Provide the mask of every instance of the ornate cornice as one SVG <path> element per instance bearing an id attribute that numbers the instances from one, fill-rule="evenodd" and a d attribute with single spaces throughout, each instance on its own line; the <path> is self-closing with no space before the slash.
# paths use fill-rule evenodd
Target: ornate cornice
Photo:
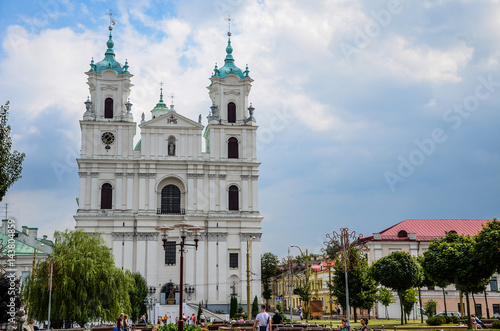
<path id="1" fill-rule="evenodd" d="M 118 177 L 122 177 L 123 175 L 123 173 L 115 173 L 115 176 Z"/>
<path id="2" fill-rule="evenodd" d="M 126 174 L 128 178 L 132 178 L 136 175 L 133 173 L 128 173 Z"/>
<path id="3" fill-rule="evenodd" d="M 258 180 L 259 176 L 257 175 L 252 175 L 251 178 L 253 180 Z"/>
<path id="4" fill-rule="evenodd" d="M 145 232 L 143 233 L 137 233 L 137 240 L 140 241 L 157 241 L 158 239 L 158 233 Z"/>
<path id="5" fill-rule="evenodd" d="M 145 173 L 139 173 L 138 176 L 141 177 L 145 177 L 149 174 Z"/>
<path id="6" fill-rule="evenodd" d="M 91 175 L 93 178 L 97 178 L 99 174 L 98 172 L 92 172 Z"/>
<path id="7" fill-rule="evenodd" d="M 222 180 L 225 180 L 226 178 L 226 174 L 219 174 L 219 178 Z"/>
<path id="8" fill-rule="evenodd" d="M 204 178 L 205 176 L 205 174 L 196 174 L 196 177 L 199 178 Z"/>
<path id="9" fill-rule="evenodd" d="M 208 174 L 208 178 L 213 180 L 216 179 L 217 175 L 215 174 Z"/>
<path id="10" fill-rule="evenodd" d="M 79 176 L 82 177 L 86 177 L 88 173 L 86 172 L 78 172 Z"/>
<path id="11" fill-rule="evenodd" d="M 249 179 L 249 175 L 241 175 L 241 179 L 244 180 L 248 180 Z"/>
<path id="12" fill-rule="evenodd" d="M 155 178 L 156 177 L 156 173 L 150 173 L 148 174 L 150 178 Z"/>
<path id="13" fill-rule="evenodd" d="M 240 237 L 241 242 L 245 242 L 249 241 L 252 237 L 255 237 L 254 241 L 260 242 L 261 240 L 262 233 L 242 233 L 241 232 Z"/>
<path id="14" fill-rule="evenodd" d="M 130 232 L 112 232 L 113 240 L 118 241 L 132 241 L 134 238 L 135 235 L 137 239 L 139 241 L 157 241 L 158 239 L 158 233 L 152 232 L 140 232 L 136 233 Z"/>
<path id="15" fill-rule="evenodd" d="M 189 178 L 196 178 L 197 174 L 193 173 L 188 173 L 187 176 Z"/>

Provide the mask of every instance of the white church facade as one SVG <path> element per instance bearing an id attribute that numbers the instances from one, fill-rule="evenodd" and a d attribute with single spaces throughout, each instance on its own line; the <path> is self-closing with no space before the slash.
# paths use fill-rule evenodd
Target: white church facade
<path id="1" fill-rule="evenodd" d="M 162 305 L 175 301 L 175 285 L 179 284 L 179 247 L 169 246 L 164 251 L 160 234 L 155 229 L 164 225 L 172 226 L 183 221 L 203 228 L 197 251 L 192 246 L 186 249 L 184 255 L 184 285 L 195 289 L 193 294 L 184 295 L 185 303 L 202 304 L 214 310 L 227 310 L 231 295 L 236 295 L 244 307 L 247 299 L 247 274 L 246 255 L 250 255 L 251 283 L 251 298 L 261 297 L 260 262 L 261 217 L 258 207 L 258 167 L 256 144 L 257 125 L 248 98 L 253 80 L 249 76 L 248 66 L 244 72 L 235 66 L 229 39 L 223 68 L 215 67 L 208 89 L 211 105 L 206 128 L 201 123 L 201 114 L 198 120 L 189 119 L 164 103 L 162 91 L 158 102 L 147 119 L 143 112 L 140 128 L 140 139 L 135 147 L 133 141 L 137 125 L 133 118 L 129 97 L 132 86 L 128 63 L 121 65 L 115 58 L 111 27 L 105 58 L 97 63 L 91 62 L 91 68 L 86 74 L 91 97 L 85 102 L 86 110 L 80 123 L 82 136 L 81 155 L 77 160 L 80 180 L 79 187 L 78 209 L 75 216 L 77 230 L 101 233 L 112 251 L 117 267 L 141 273 L 149 285 L 156 288 L 156 299 Z M 179 232 L 175 229 L 167 240 L 180 242 Z M 152 105 L 140 105 L 141 108 L 150 109 Z M 188 236 L 186 243 L 194 241 Z"/>

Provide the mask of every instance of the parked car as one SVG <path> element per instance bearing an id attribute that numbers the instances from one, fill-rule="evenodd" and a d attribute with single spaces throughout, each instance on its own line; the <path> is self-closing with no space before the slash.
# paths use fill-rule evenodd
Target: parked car
<path id="1" fill-rule="evenodd" d="M 446 315 L 445 312 L 441 312 L 435 315 L 438 316 L 446 316 L 444 315 L 451 316 L 456 316 L 460 318 L 461 318 L 461 314 L 458 312 L 456 312 L 448 311 Z"/>

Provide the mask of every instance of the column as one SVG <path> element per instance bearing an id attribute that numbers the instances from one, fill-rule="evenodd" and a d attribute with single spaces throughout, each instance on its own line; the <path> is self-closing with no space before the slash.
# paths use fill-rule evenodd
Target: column
<path id="1" fill-rule="evenodd" d="M 100 191 L 98 185 L 98 172 L 92 172 L 91 175 L 92 176 L 91 183 L 91 204 L 90 208 L 93 209 L 97 209 L 101 207 L 99 206 L 98 205 L 98 198 L 100 195 Z"/>
<path id="2" fill-rule="evenodd" d="M 258 212 L 258 175 L 253 175 L 251 176 L 252 182 L 252 205 L 251 207 L 252 211 Z"/>
<path id="3" fill-rule="evenodd" d="M 144 210 L 145 208 L 145 202 L 146 182 L 146 178 L 147 174 L 145 173 L 139 173 L 139 190 L 138 194 L 139 198 L 139 210 Z"/>
<path id="4" fill-rule="evenodd" d="M 228 263 L 227 240 L 227 236 L 225 233 L 219 235 L 218 256 L 219 254 L 219 267 L 218 269 L 219 273 L 218 277 L 219 295 L 219 301 L 223 301 L 227 300 L 228 296 L 228 284 L 227 286 L 229 263 Z"/>
<path id="5" fill-rule="evenodd" d="M 196 289 L 195 296 L 196 302 L 205 301 L 206 297 L 206 289 L 209 285 L 205 282 L 205 277 L 208 271 L 205 264 L 206 260 L 205 255 L 206 234 L 201 234 L 197 252 L 196 253 L 196 258 L 195 262 L 196 268 L 194 271 L 195 278 L 194 279 L 194 285 Z"/>
<path id="6" fill-rule="evenodd" d="M 219 210 L 224 211 L 227 209 L 227 204 L 228 198 L 226 184 L 226 175 L 224 174 L 219 174 Z"/>
<path id="7" fill-rule="evenodd" d="M 188 173 L 187 176 L 188 183 L 187 187 L 188 185 L 187 191 L 188 189 L 187 200 L 187 210 L 190 211 L 194 210 L 194 179 L 196 176 L 196 174 L 192 173 Z"/>
<path id="8" fill-rule="evenodd" d="M 123 130 L 122 126 L 118 126 L 118 130 L 117 134 L 118 138 L 117 153 L 118 156 L 122 156 L 123 146 L 123 138 L 124 140 Z"/>
<path id="9" fill-rule="evenodd" d="M 240 145 L 239 144 L 240 149 L 240 153 L 241 153 L 239 157 L 242 159 L 247 160 L 247 159 L 251 153 L 252 152 L 247 150 L 252 146 L 250 145 L 248 141 L 247 131 L 245 129 L 242 133 Z"/>
<path id="10" fill-rule="evenodd" d="M 79 204 L 78 208 L 81 209 L 86 209 L 86 183 L 87 172 L 79 172 Z"/>
<path id="11" fill-rule="evenodd" d="M 156 205 L 157 196 L 155 187 L 156 185 L 156 180 L 155 182 L 156 177 L 156 173 L 149 173 L 149 210 L 154 210 L 155 212 L 157 206 Z M 153 170 L 155 169 L 151 170 L 149 171 L 155 171 Z"/>
<path id="12" fill-rule="evenodd" d="M 151 155 L 149 156 L 153 157 L 157 155 L 156 152 L 156 134 L 155 129 L 151 129 L 150 134 L 150 145 Z"/>
<path id="13" fill-rule="evenodd" d="M 209 303 L 214 303 L 217 299 L 218 288 L 217 276 L 218 263 L 217 258 L 218 253 L 215 233 L 209 233 L 208 238 L 207 267 L 206 268 L 208 276 L 208 281 L 206 282 L 207 286 L 207 299 Z"/>
<path id="14" fill-rule="evenodd" d="M 209 200 L 210 198 L 209 209 L 210 211 L 214 211 L 215 209 L 216 188 L 215 182 L 216 176 L 215 174 L 214 174 L 210 174 L 208 175 L 209 181 Z"/>
<path id="15" fill-rule="evenodd" d="M 196 175 L 197 181 L 197 186 L 196 190 L 197 194 L 197 210 L 205 210 L 205 208 L 208 208 L 207 199 L 203 199 L 207 196 L 205 196 L 206 192 L 205 188 L 203 184 L 204 174 L 198 174 Z"/>
<path id="16" fill-rule="evenodd" d="M 135 174 L 130 172 L 128 172 L 127 175 L 127 185 L 126 190 L 127 198 L 126 205 L 126 209 L 132 210 L 133 208 L 133 196 L 134 190 L 133 183 Z"/>
<path id="17" fill-rule="evenodd" d="M 98 144 L 100 140 L 98 137 L 100 137 L 99 133 L 98 128 L 99 127 L 95 126 L 93 132 L 94 130 L 93 137 L 94 137 L 93 142 L 93 149 L 92 154 L 94 157 L 97 156 L 98 150 Z"/>
<path id="18" fill-rule="evenodd" d="M 249 209 L 249 191 L 248 184 L 249 176 L 247 175 L 241 175 L 242 182 L 242 186 L 241 191 L 242 196 L 240 201 L 242 202 L 241 211 L 248 211 Z"/>
<path id="19" fill-rule="evenodd" d="M 120 211 L 123 207 L 122 204 L 123 186 L 122 182 L 123 178 L 123 173 L 119 172 L 121 173 L 115 173 L 116 180 L 115 195 L 115 209 L 120 209 Z"/>

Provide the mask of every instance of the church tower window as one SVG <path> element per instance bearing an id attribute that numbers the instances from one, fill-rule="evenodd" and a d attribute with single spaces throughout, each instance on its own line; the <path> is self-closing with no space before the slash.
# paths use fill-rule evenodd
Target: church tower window
<path id="1" fill-rule="evenodd" d="M 231 102 L 227 105 L 227 117 L 228 123 L 236 123 L 236 107 L 235 103 Z"/>
<path id="2" fill-rule="evenodd" d="M 168 156 L 175 156 L 176 148 L 175 137 L 171 136 L 168 139 Z"/>
<path id="3" fill-rule="evenodd" d="M 111 184 L 107 183 L 106 183 L 102 185 L 101 190 L 101 209 L 112 209 L 112 188 Z"/>
<path id="4" fill-rule="evenodd" d="M 180 190 L 176 185 L 170 184 L 164 187 L 161 192 L 161 214 L 181 214 L 181 209 L 180 205 L 181 201 L 181 195 Z"/>
<path id="5" fill-rule="evenodd" d="M 229 192 L 228 196 L 229 204 L 229 210 L 239 210 L 239 191 L 237 186 L 233 185 L 229 187 Z"/>
<path id="6" fill-rule="evenodd" d="M 107 118 L 113 118 L 113 99 L 111 98 L 106 98 L 105 100 L 105 104 L 104 117 Z"/>
<path id="7" fill-rule="evenodd" d="M 228 158 L 236 158 L 236 160 L 239 156 L 238 149 L 238 141 L 235 137 L 231 137 L 228 141 Z"/>

